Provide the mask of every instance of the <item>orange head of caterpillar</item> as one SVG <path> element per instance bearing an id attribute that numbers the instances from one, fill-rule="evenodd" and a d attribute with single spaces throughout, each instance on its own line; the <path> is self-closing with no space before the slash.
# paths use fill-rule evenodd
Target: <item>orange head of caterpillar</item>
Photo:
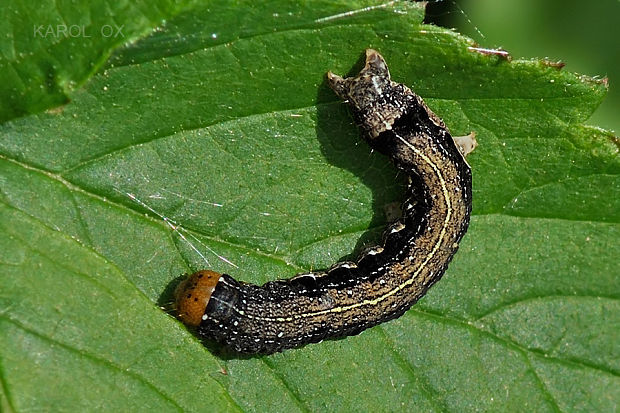
<path id="1" fill-rule="evenodd" d="M 175 299 L 175 307 L 177 316 L 184 324 L 194 327 L 200 324 L 210 298 L 221 276 L 221 274 L 208 270 L 204 270 L 191 274 L 176 287 L 174 295 Z"/>

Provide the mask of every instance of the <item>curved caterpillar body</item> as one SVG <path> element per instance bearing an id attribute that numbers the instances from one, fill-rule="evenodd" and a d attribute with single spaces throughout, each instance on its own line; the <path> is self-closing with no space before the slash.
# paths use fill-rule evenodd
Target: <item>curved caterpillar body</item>
<path id="1" fill-rule="evenodd" d="M 368 328 L 402 315 L 443 275 L 467 229 L 471 210 L 471 171 L 443 122 L 406 86 L 391 81 L 387 66 L 380 53 L 369 49 L 366 53 L 366 64 L 357 77 L 344 79 L 330 72 L 326 75 L 330 86 L 340 98 L 348 102 L 353 116 L 365 139 L 372 148 L 390 157 L 397 168 L 408 176 L 409 181 L 402 206 L 403 216 L 385 230 L 382 245 L 367 250 L 354 262 L 340 262 L 325 271 L 297 275 L 293 279 L 273 281 L 260 286 L 237 281 L 230 276 L 209 271 L 198 271 L 180 283 L 175 293 L 177 316 L 186 324 L 197 328 L 197 334 L 201 337 L 217 341 L 238 352 L 267 354 L 331 338 L 355 335 Z"/>

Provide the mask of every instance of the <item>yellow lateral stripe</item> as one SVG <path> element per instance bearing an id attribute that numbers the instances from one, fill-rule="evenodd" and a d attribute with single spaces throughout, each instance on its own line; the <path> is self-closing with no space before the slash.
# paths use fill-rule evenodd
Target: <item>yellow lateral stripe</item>
<path id="1" fill-rule="evenodd" d="M 452 208 L 450 199 L 445 180 L 440 170 L 436 164 L 432 162 L 430 158 L 416 148 L 400 136 L 395 134 L 403 143 L 419 156 L 432 168 L 439 180 L 446 204 L 447 208 L 447 214 L 442 226 L 438 240 L 424 261 L 409 279 L 383 295 L 371 300 L 365 300 L 358 303 L 315 312 L 299 313 L 289 317 L 267 318 L 250 316 L 238 310 L 238 313 L 252 319 L 264 321 L 286 322 L 295 320 L 296 319 L 313 317 L 331 313 L 338 313 L 343 312 L 360 307 L 369 305 L 373 306 L 397 293 L 412 284 L 422 270 L 434 256 L 441 244 L 445 235 L 447 227 L 452 215 Z"/>

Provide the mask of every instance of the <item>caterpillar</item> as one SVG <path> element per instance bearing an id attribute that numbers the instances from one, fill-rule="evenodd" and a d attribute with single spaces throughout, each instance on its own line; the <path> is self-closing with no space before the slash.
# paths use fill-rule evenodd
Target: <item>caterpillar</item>
<path id="1" fill-rule="evenodd" d="M 381 245 L 366 249 L 354 262 L 340 262 L 323 271 L 300 274 L 290 279 L 267 282 L 261 286 L 238 281 L 229 275 L 207 270 L 198 271 L 180 282 L 174 293 L 177 317 L 204 339 L 213 340 L 236 352 L 268 354 L 332 338 L 355 335 L 368 328 L 400 316 L 421 298 L 443 275 L 468 227 L 472 202 L 472 175 L 464 156 L 476 146 L 473 136 L 469 136 L 470 147 L 460 149 L 443 122 L 427 106 L 421 98 L 404 85 L 392 81 L 385 60 L 376 50 L 367 49 L 365 66 L 356 77 L 343 78 L 331 72 L 327 72 L 327 82 L 338 97 L 348 103 L 350 111 L 364 138 L 371 148 L 388 156 L 397 168 L 407 176 L 408 182 L 402 205 L 402 217 L 386 228 Z"/>

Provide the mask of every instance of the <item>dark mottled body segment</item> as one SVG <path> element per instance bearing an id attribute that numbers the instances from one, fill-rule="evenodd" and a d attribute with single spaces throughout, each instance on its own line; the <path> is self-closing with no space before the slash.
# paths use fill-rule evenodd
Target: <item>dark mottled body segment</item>
<path id="1" fill-rule="evenodd" d="M 222 275 L 209 300 L 198 329 L 201 336 L 218 341 L 239 352 L 270 353 L 333 337 L 354 335 L 367 328 L 402 315 L 442 276 L 468 226 L 471 209 L 471 176 L 470 169 L 443 123 L 428 108 L 421 99 L 405 86 L 391 81 L 386 64 L 377 52 L 368 49 L 366 66 L 357 77 L 347 79 L 328 73 L 329 83 L 336 93 L 350 105 L 352 113 L 366 140 L 373 148 L 389 156 L 397 168 L 409 176 L 409 183 L 402 206 L 403 217 L 385 230 L 382 245 L 366 251 L 355 262 L 339 263 L 325 272 L 299 275 L 290 280 L 270 282 L 260 286 L 239 282 L 227 275 Z"/>

